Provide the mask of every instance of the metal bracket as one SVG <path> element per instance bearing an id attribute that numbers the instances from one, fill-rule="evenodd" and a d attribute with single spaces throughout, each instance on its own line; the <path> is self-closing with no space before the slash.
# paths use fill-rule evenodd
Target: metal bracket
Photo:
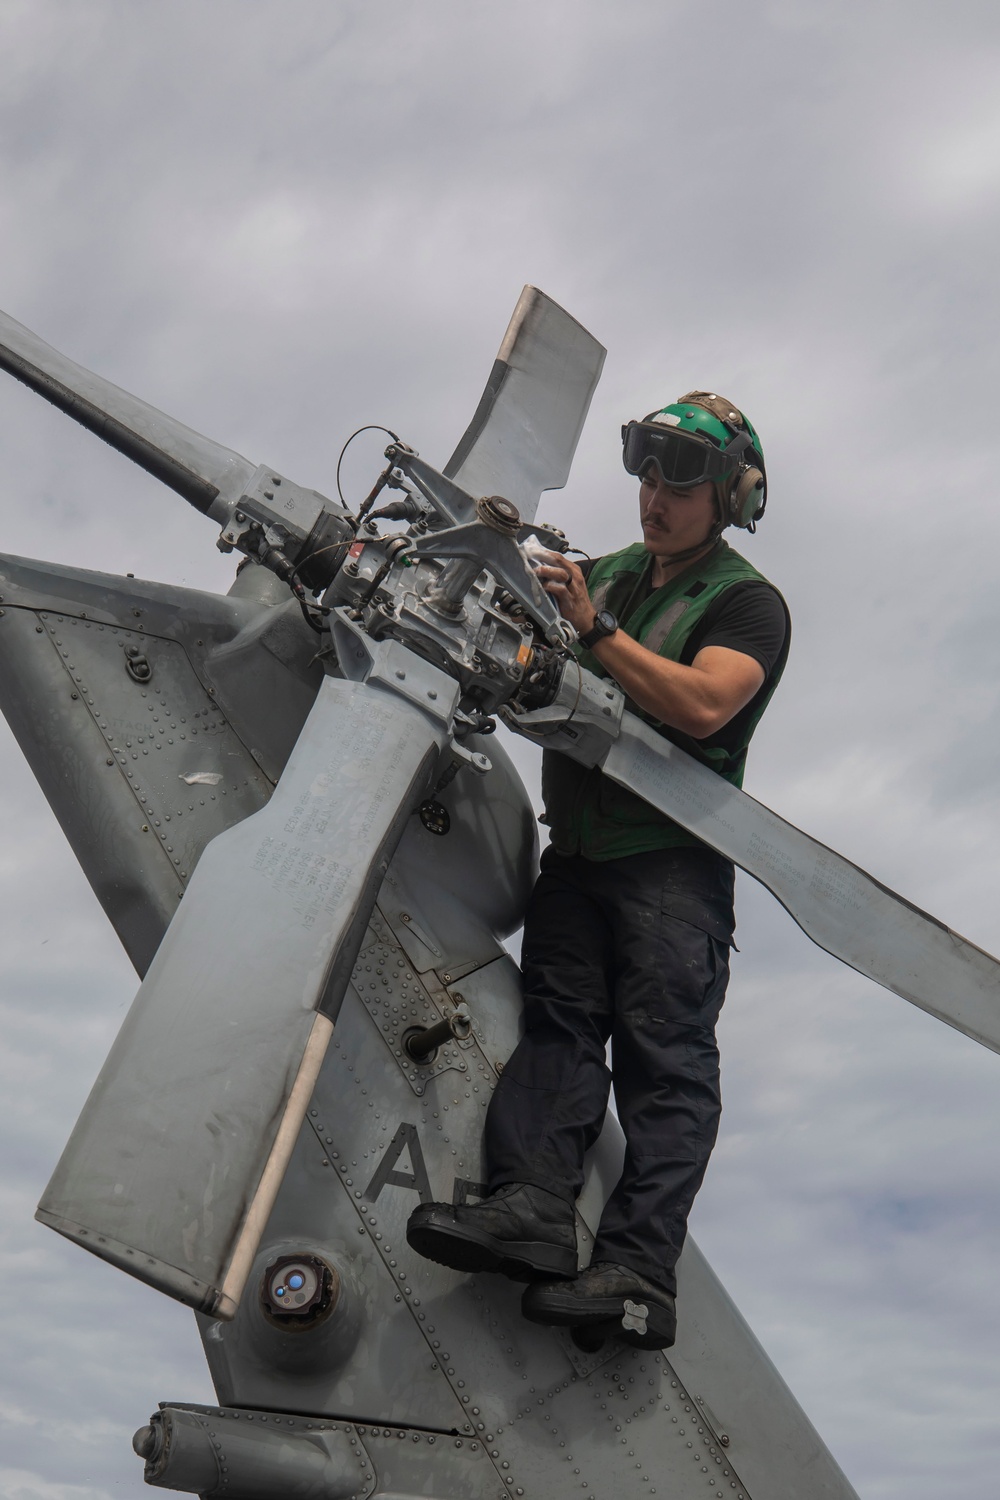
<path id="1" fill-rule="evenodd" d="M 558 689 L 552 701 L 544 707 L 519 713 L 506 708 L 499 711 L 506 725 L 515 732 L 546 748 L 556 749 L 587 766 L 601 763 L 620 734 L 625 706 L 625 695 L 614 683 L 585 670 L 575 657 L 567 660 L 562 671 Z"/>
<path id="2" fill-rule="evenodd" d="M 347 680 L 377 684 L 415 704 L 430 716 L 451 725 L 460 695 L 460 688 L 455 680 L 391 637 L 376 641 L 353 619 L 345 607 L 330 611 L 329 622 L 340 671 Z"/>
<path id="3" fill-rule="evenodd" d="M 329 511 L 328 503 L 316 491 L 308 490 L 279 474 L 273 468 L 259 466 L 235 509 L 266 528 L 279 528 L 285 540 L 292 538 L 302 543 L 309 537 L 324 511 Z M 281 545 L 276 540 L 270 545 Z"/>
<path id="4" fill-rule="evenodd" d="M 143 683 L 150 681 L 152 674 L 152 668 L 147 656 L 139 646 L 125 646 L 125 663 L 127 672 L 136 682 Z"/>
<path id="5" fill-rule="evenodd" d="M 477 562 L 495 578 L 539 624 L 550 644 L 568 647 L 577 639 L 575 629 L 560 615 L 552 598 L 544 591 L 531 570 L 516 540 L 480 522 L 474 521 L 423 537 L 413 543 L 411 553 L 417 556 L 439 558 L 461 558 Z"/>
<path id="6" fill-rule="evenodd" d="M 442 519 L 453 524 L 417 540 L 411 549 L 414 555 L 437 558 L 461 558 L 478 563 L 492 574 L 539 624 L 551 644 L 569 647 L 576 639 L 576 631 L 560 615 L 554 602 L 536 580 L 515 539 L 518 534 L 534 534 L 537 528 L 521 525 L 516 507 L 510 504 L 512 536 L 476 520 L 482 504 L 403 445 L 390 445 L 385 456 L 414 482 Z"/>
<path id="7" fill-rule="evenodd" d="M 419 457 L 415 450 L 400 442 L 386 448 L 385 457 L 414 483 L 434 509 L 438 525 L 459 525 L 474 519 L 476 511 L 474 498 Z"/>
<path id="8" fill-rule="evenodd" d="M 487 775 L 492 769 L 492 764 L 488 756 L 481 752 L 475 752 L 470 750 L 459 741 L 453 740 L 450 747 L 452 755 L 459 768 L 467 767 L 479 775 Z"/>

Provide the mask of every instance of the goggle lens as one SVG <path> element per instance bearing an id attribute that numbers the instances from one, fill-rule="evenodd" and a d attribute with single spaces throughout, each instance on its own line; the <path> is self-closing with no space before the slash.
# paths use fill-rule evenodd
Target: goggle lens
<path id="1" fill-rule="evenodd" d="M 748 444 L 737 439 L 724 451 L 712 449 L 703 442 L 684 432 L 653 423 L 641 423 L 633 421 L 623 427 L 623 463 L 627 472 L 641 477 L 650 465 L 655 466 L 666 485 L 677 488 L 688 488 L 727 472 L 735 467 L 736 453 Z"/>

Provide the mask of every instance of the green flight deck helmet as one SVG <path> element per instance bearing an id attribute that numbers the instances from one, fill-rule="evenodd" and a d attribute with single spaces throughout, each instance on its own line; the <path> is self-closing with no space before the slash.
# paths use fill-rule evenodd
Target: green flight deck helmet
<path id="1" fill-rule="evenodd" d="M 665 483 L 675 488 L 689 488 L 708 479 L 714 481 L 719 508 L 719 532 L 730 524 L 753 532 L 766 507 L 767 482 L 761 443 L 754 427 L 739 409 L 723 397 L 710 392 L 693 391 L 638 422 L 630 422 L 622 428 L 624 466 L 629 473 L 641 476 L 650 464 L 654 465 Z"/>

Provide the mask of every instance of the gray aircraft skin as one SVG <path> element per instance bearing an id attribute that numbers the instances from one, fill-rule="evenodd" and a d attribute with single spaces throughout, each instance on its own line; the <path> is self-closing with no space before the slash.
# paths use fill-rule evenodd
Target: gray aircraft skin
<path id="1" fill-rule="evenodd" d="M 406 1244 L 405 1222 L 418 1202 L 481 1195 L 483 1115 L 521 1024 L 520 976 L 502 941 L 518 927 L 538 854 L 535 816 L 510 760 L 490 732 L 495 718 L 628 784 L 760 879 L 826 950 L 995 1050 L 1000 1050 L 1000 964 L 693 761 L 627 710 L 616 687 L 579 669 L 571 631 L 533 578 L 524 543 L 567 544 L 533 519 L 541 491 L 564 485 L 605 351 L 544 294 L 525 288 L 471 426 L 442 474 L 392 434 L 379 484 L 361 516 L 196 434 L 65 358 L 0 314 L 0 365 L 169 484 L 222 528 L 219 545 L 246 558 L 228 596 L 0 556 L 0 706 L 142 981 L 135 1001 L 40 1203 L 37 1218 L 107 1261 L 194 1308 L 219 1406 L 162 1404 L 134 1440 L 150 1485 L 234 1500 L 368 1500 L 369 1496 L 500 1497 L 847 1500 L 854 1492 L 690 1237 L 679 1264 L 678 1343 L 662 1355 L 610 1341 L 594 1354 L 520 1316 L 521 1287 L 496 1276 L 466 1277 L 419 1258 Z M 622 1158 L 622 1133 L 610 1117 L 591 1157 L 577 1219 L 581 1265 Z"/>

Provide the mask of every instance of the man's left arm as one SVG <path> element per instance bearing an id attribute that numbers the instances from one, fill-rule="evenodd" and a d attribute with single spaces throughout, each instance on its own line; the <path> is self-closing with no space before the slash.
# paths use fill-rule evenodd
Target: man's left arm
<path id="1" fill-rule="evenodd" d="M 749 703 L 764 682 L 765 670 L 755 658 L 728 647 L 707 645 L 698 652 L 689 666 L 658 656 L 621 631 L 598 641 L 591 651 L 636 705 L 666 725 L 701 741 L 716 733 Z M 561 557 L 557 565 L 540 567 L 539 578 L 558 603 L 561 612 L 582 636 L 594 626 L 595 613 L 582 572 L 574 562 Z"/>

